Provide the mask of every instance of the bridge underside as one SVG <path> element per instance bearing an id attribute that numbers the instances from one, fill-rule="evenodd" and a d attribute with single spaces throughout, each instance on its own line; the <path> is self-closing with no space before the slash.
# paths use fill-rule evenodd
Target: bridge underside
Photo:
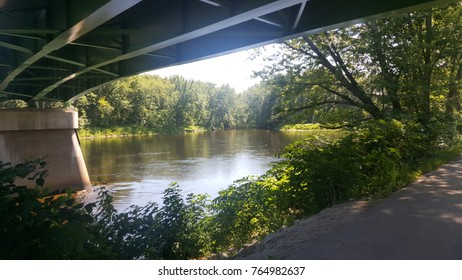
<path id="1" fill-rule="evenodd" d="M 376 17 L 381 17 L 409 10 L 420 9 L 453 1 L 447 0 L 395 0 L 381 1 L 359 0 L 201 0 L 31 0 L 0 0 L 0 100 L 21 99 L 31 103 L 43 100 L 71 101 L 98 86 L 115 79 L 147 71 L 189 62 L 266 44 L 346 25 Z"/>

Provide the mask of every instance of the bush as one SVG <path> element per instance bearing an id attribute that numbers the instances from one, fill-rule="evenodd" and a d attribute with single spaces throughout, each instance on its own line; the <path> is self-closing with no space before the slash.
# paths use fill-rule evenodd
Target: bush
<path id="1" fill-rule="evenodd" d="M 177 184 L 172 184 L 164 193 L 164 204 L 160 209 L 156 203 L 150 203 L 143 207 L 132 206 L 125 212 L 117 212 L 112 204 L 112 197 L 107 190 L 101 189 L 98 202 L 85 205 L 78 202 L 70 192 L 58 192 L 50 193 L 43 187 L 47 173 L 44 169 L 46 163 L 43 159 L 16 164 L 0 162 L 0 231 L 0 259 L 181 259 L 195 258 L 208 254 L 211 243 L 205 227 L 208 213 L 207 196 L 190 194 L 184 200 Z M 32 189 L 14 184 L 17 179 L 34 180 L 38 185 Z"/>
<path id="2" fill-rule="evenodd" d="M 439 153 L 442 148 L 449 148 L 452 144 L 453 135 L 444 136 L 440 127 L 436 128 L 439 124 L 432 126 L 433 130 L 439 129 L 438 137 L 434 137 L 425 127 L 418 123 L 410 121 L 405 123 L 395 120 L 387 121 L 382 120 L 370 122 L 353 131 L 341 139 L 331 142 L 313 137 L 288 146 L 282 156 L 285 160 L 278 162 L 271 172 L 276 179 L 288 182 L 285 187 L 287 192 L 296 199 L 291 204 L 297 206 L 306 214 L 311 214 L 334 204 L 353 198 L 383 196 L 399 188 L 410 180 L 408 175 L 418 169 L 420 163 L 425 159 Z M 441 146 L 441 139 L 445 139 L 446 146 Z"/>
<path id="3" fill-rule="evenodd" d="M 210 243 L 205 228 L 207 212 L 207 195 L 188 195 L 186 200 L 182 197 L 181 190 L 175 182 L 164 191 L 163 206 L 159 208 L 156 203 L 149 203 L 145 206 L 132 206 L 124 212 L 117 212 L 112 204 L 112 197 L 104 190 L 100 193 L 99 206 L 95 216 L 97 221 L 92 227 L 101 234 L 94 235 L 96 239 L 91 240 L 93 247 L 104 247 L 104 251 L 110 253 L 109 257 L 113 259 L 184 259 L 197 258 L 206 254 Z"/>
<path id="4" fill-rule="evenodd" d="M 159 133 L 158 129 L 149 128 L 145 127 L 134 126 L 132 127 L 120 127 L 102 128 L 96 127 L 79 129 L 79 136 L 83 138 L 100 137 L 112 137 L 121 136 L 144 135 L 153 135 Z"/>
<path id="5" fill-rule="evenodd" d="M 253 240 L 276 230 L 287 224 L 285 213 L 279 213 L 274 186 L 260 177 L 246 177 L 235 182 L 226 189 L 219 192 L 219 196 L 213 200 L 210 228 L 215 251 L 221 251 L 226 250 L 230 247 L 235 248 L 240 248 L 245 244 Z"/>
<path id="6" fill-rule="evenodd" d="M 87 210 L 91 210 L 92 204 L 85 208 L 83 204 L 77 204 L 70 193 L 63 192 L 59 193 L 50 193 L 43 186 L 46 175 L 44 168 L 46 164 L 44 160 L 38 160 L 15 164 L 0 162 L 0 217 L 1 215 L 0 226 L 1 235 L 0 242 L 0 258 L 5 259 L 77 259 L 90 257 L 94 252 L 89 251 L 85 245 L 90 236 L 86 229 L 87 224 L 92 222 L 92 217 Z M 36 181 L 37 188 L 29 189 L 24 186 L 15 186 L 15 179 L 26 179 Z"/>

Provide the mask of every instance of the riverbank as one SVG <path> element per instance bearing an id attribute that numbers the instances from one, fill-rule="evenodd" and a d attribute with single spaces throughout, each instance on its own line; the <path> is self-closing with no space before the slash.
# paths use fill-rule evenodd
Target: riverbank
<path id="1" fill-rule="evenodd" d="M 407 185 L 422 173 L 447 161 L 461 154 L 458 135 L 435 134 L 439 137 L 430 137 L 433 128 L 446 132 L 447 127 L 431 126 L 425 131 L 419 124 L 381 121 L 366 124 L 361 128 L 336 141 L 329 142 L 315 136 L 287 147 L 280 161 L 275 162 L 271 169 L 263 175 L 246 177 L 236 181 L 227 188 L 219 191 L 215 200 L 211 201 L 207 195 L 190 195 L 185 198 L 183 190 L 175 182 L 163 191 L 162 204 L 150 202 L 142 206 L 134 206 L 121 213 L 114 208 L 115 197 L 106 190 L 98 200 L 98 204 L 74 204 L 72 196 L 63 196 L 55 200 L 49 199 L 44 202 L 51 202 L 48 208 L 33 208 L 37 215 L 21 217 L 13 226 L 8 226 L 7 251 L 13 257 L 22 252 L 33 252 L 24 258 L 129 259 L 194 259 L 205 258 L 213 253 L 230 251 L 232 256 L 248 244 L 257 240 L 271 240 L 271 234 L 285 232 L 280 228 L 302 225 L 307 219 L 326 221 L 325 228 L 310 227 L 309 232 L 319 234 L 310 238 L 315 240 L 338 230 L 328 230 L 332 226 L 349 224 L 343 222 L 345 209 L 341 203 L 357 202 L 363 200 L 373 205 L 383 197 L 396 195 L 392 192 Z M 109 139 L 114 148 L 102 149 L 96 145 L 103 141 L 82 141 L 82 145 L 90 144 L 89 155 L 100 153 L 107 159 L 93 161 L 96 166 L 112 171 L 132 157 L 136 163 L 146 164 L 145 158 L 157 164 L 162 157 L 171 155 L 170 148 L 153 143 L 136 146 L 135 157 L 125 152 L 126 145 L 125 140 L 161 140 L 161 144 L 172 144 L 171 138 L 178 138 L 181 145 L 176 145 L 189 159 L 191 154 L 185 153 L 182 147 L 192 147 L 184 144 L 183 137 L 191 138 L 198 146 L 190 151 L 203 152 L 209 159 L 209 152 L 215 150 L 220 155 L 224 154 L 221 149 L 209 149 L 198 137 L 213 135 L 212 143 L 236 143 L 230 146 L 254 155 L 258 153 L 242 148 L 241 141 L 223 141 L 216 136 L 240 135 L 240 131 L 224 131 L 220 133 L 193 134 L 181 136 L 140 137 L 127 139 Z M 215 162 L 204 160 L 209 165 L 201 169 L 206 173 L 202 174 L 194 170 L 179 169 L 179 174 L 193 174 L 200 179 L 211 173 L 215 179 L 219 173 L 229 178 L 229 170 L 238 170 L 219 156 Z M 17 204 L 25 199 L 37 207 L 37 199 L 21 188 L 11 188 L 10 181 L 5 181 L 7 188 L 17 200 L 5 199 L 4 215 L 9 218 L 17 214 L 7 209 L 15 209 L 24 212 Z M 441 223 L 453 223 L 458 225 L 459 215 L 453 215 L 458 208 L 459 190 L 451 188 L 451 182 L 447 181 L 440 184 L 455 201 L 450 201 L 454 209 L 441 212 L 430 208 L 432 213 L 445 220 Z M 24 171 L 45 175 L 47 171 L 36 170 L 45 166 L 33 162 L 14 166 L 4 165 L 7 178 L 25 177 Z M 20 237 L 24 230 L 54 238 L 43 240 L 45 244 L 26 244 L 23 251 L 10 244 L 21 244 Z M 67 211 L 58 217 L 66 217 L 66 222 L 50 220 L 60 228 L 41 227 L 43 217 L 48 224 L 48 213 Z M 387 233 L 387 227 L 405 228 L 385 219 L 378 232 L 365 232 L 371 236 Z M 380 214 L 395 218 L 406 214 L 406 210 L 395 211 L 394 207 L 384 207 Z M 403 205 L 414 204 L 413 196 L 420 196 L 420 189 L 398 199 Z M 171 170 L 172 166 L 148 164 L 144 169 L 151 174 L 153 170 Z M 432 202 L 439 206 L 444 195 L 430 188 L 428 193 L 434 195 Z M 271 143 L 278 142 L 267 138 L 272 133 L 259 131 L 264 134 L 257 138 Z M 334 237 L 324 242 L 320 248 L 331 246 L 338 240 Z M 76 240 L 68 238 L 68 231 L 78 232 L 81 237 Z M 433 224 L 430 228 L 419 229 L 415 234 L 435 231 Z M 357 241 L 350 243 L 350 239 L 339 239 L 353 249 Z M 336 215 L 322 216 L 327 212 L 329 208 L 337 209 Z M 129 162 L 128 176 L 138 175 Z M 452 168 L 447 166 L 442 174 L 453 174 Z M 216 164 L 224 164 L 223 172 L 217 172 Z M 263 258 L 279 258 L 270 252 Z M 187 166 L 197 168 L 199 162 L 195 161 Z M 345 236 L 354 236 L 347 234 L 352 227 L 345 226 Z M 263 143 L 251 146 L 268 149 Z M 45 197 L 37 190 L 32 190 L 40 198 Z M 110 150 L 115 152 L 116 157 L 108 157 Z M 37 228 L 24 228 L 25 222 Z M 362 216 L 353 212 L 352 220 Z M 55 236 L 62 238 L 60 243 L 55 242 Z M 102 166 L 103 161 L 114 166 Z M 144 194 L 146 189 L 140 186 L 139 190 Z M 435 180 L 435 176 L 430 175 L 429 180 Z M 362 204 L 352 209 L 362 209 Z M 133 193 L 124 189 L 124 194 Z M 60 244 L 72 245 L 64 248 Z M 372 222 L 363 222 L 367 226 Z M 302 244 L 296 241 L 295 246 Z M 151 177 L 148 184 L 152 185 Z M 174 177 L 162 174 L 168 178 Z"/>
<path id="2" fill-rule="evenodd" d="M 310 134 L 307 139 L 286 147 L 280 161 L 276 162 L 269 171 L 259 177 L 242 177 L 227 188 L 219 191 L 214 201 L 202 200 L 181 200 L 181 208 L 189 209 L 197 214 L 179 212 L 174 208 L 167 207 L 158 209 L 162 215 L 182 215 L 177 230 L 170 230 L 166 221 L 145 221 L 160 227 L 165 227 L 168 232 L 177 245 L 156 253 L 155 258 L 164 254 L 173 254 L 168 258 L 198 258 L 207 257 L 210 253 L 223 252 L 231 249 L 229 256 L 233 256 L 241 248 L 255 240 L 264 240 L 266 236 L 294 223 L 297 220 L 304 219 L 335 205 L 355 199 L 376 199 L 387 196 L 410 183 L 418 176 L 452 159 L 457 144 L 457 135 L 443 133 L 452 131 L 436 125 L 425 127 L 418 123 L 382 120 L 368 123 L 336 141 L 331 141 L 320 135 Z M 172 170 L 172 167 L 161 163 L 160 158 L 171 156 L 173 149 L 151 143 L 140 147 L 147 147 L 146 152 L 137 148 L 135 159 L 137 163 L 145 163 L 142 157 L 153 160 L 148 169 L 149 175 L 154 170 Z M 243 166 L 240 162 L 234 167 L 221 158 L 213 163 L 206 159 L 207 167 L 200 169 L 201 175 L 195 170 L 180 169 L 178 174 L 192 174 L 202 179 L 211 174 L 224 174 L 226 178 L 230 177 L 230 170 L 237 170 Z M 121 141 L 111 141 L 117 148 L 105 150 L 97 147 L 95 141 L 88 141 L 93 148 L 87 155 L 93 155 L 102 152 L 106 158 L 110 150 L 117 151 L 117 160 L 104 161 L 116 165 L 120 171 L 120 164 L 128 162 L 129 154 L 124 154 Z M 181 148 L 180 153 L 188 155 L 188 160 L 199 152 L 202 158 L 209 158 L 208 151 L 216 150 L 223 154 L 222 149 L 215 149 L 198 139 L 203 134 L 190 134 L 193 142 L 201 145 L 187 153 L 182 148 L 187 146 L 183 138 L 177 147 Z M 223 133 L 210 133 L 212 142 L 228 145 L 242 150 L 241 142 L 225 140 L 231 135 L 240 131 L 223 131 Z M 161 203 L 168 206 L 171 199 L 169 192 L 177 192 L 180 197 L 181 189 L 166 189 Z M 104 170 L 116 170 L 116 167 L 103 166 L 101 161 L 95 159 L 96 165 L 103 169 L 95 174 L 103 174 Z M 260 138 L 271 143 L 279 141 L 272 141 L 266 132 Z M 128 174 L 139 174 L 133 170 L 133 164 L 129 164 Z M 133 212 L 134 218 L 144 220 L 149 219 Z M 179 180 L 180 186 L 191 191 L 191 188 Z M 158 139 L 163 143 L 173 143 L 172 139 Z M 220 164 L 224 165 L 223 172 L 215 168 Z M 193 190 L 194 193 L 204 193 L 208 190 Z M 134 189 L 146 192 L 142 185 Z M 196 161 L 188 167 L 199 167 Z M 148 237 L 155 243 L 156 235 Z M 165 180 L 160 182 L 160 187 L 165 187 Z M 126 193 L 126 183 L 122 188 L 122 192 Z M 255 146 L 267 148 L 266 144 Z M 214 186 L 225 186 L 213 182 Z M 177 178 L 168 174 L 167 178 Z M 122 248 L 125 244 L 116 244 Z M 186 233 L 179 233 L 180 228 Z M 220 134 L 226 138 L 219 139 Z M 153 182 L 151 177 L 149 185 Z"/>
<path id="3" fill-rule="evenodd" d="M 104 138 L 119 137 L 140 136 L 144 136 L 164 134 L 177 134 L 192 133 L 212 131 L 214 130 L 199 126 L 190 126 L 182 128 L 176 128 L 164 129 L 141 127 L 134 126 L 132 127 L 127 127 L 124 126 L 120 127 L 115 127 L 105 128 L 99 127 L 83 128 L 79 129 L 79 138 Z M 307 132 L 305 131 L 316 133 L 329 133 L 336 134 L 344 132 L 338 129 L 324 129 L 318 124 L 297 124 L 293 125 L 285 125 L 276 131 L 289 132 L 300 131 Z M 237 128 L 235 129 L 239 130 L 241 129 Z"/>
<path id="4" fill-rule="evenodd" d="M 225 188 L 236 180 L 251 175 L 262 175 L 271 167 L 271 162 L 279 159 L 275 156 L 281 149 L 295 141 L 305 138 L 310 133 L 284 133 L 276 131 L 260 130 L 218 130 L 206 132 L 171 134 L 161 134 L 153 136 L 118 137 L 109 137 L 81 139 L 80 144 L 91 180 L 109 184 L 114 195 L 117 208 L 123 210 L 132 204 L 143 205 L 148 201 L 161 202 L 162 192 L 172 181 L 178 182 L 185 192 L 207 193 L 214 198 L 220 189 Z"/>
<path id="5" fill-rule="evenodd" d="M 383 260 L 388 259 L 460 259 L 462 255 L 460 250 L 462 243 L 460 236 L 462 212 L 459 201 L 462 194 L 462 155 L 456 160 L 441 166 L 436 170 L 423 175 L 413 183 L 383 199 L 374 201 L 358 200 L 340 204 L 324 210 L 314 216 L 298 222 L 293 226 L 283 229 L 244 249 L 237 255 L 235 259 L 337 259 Z"/>
<path id="6" fill-rule="evenodd" d="M 389 123 L 381 122 L 367 130 L 358 131 L 331 145 L 321 145 L 314 142 L 303 143 L 298 147 L 293 147 L 287 150 L 288 164 L 272 169 L 272 174 L 280 178 L 280 183 L 273 180 L 269 181 L 273 192 L 281 192 L 281 205 L 285 206 L 289 197 L 291 205 L 296 205 L 300 209 L 307 209 L 302 217 L 298 217 L 301 222 L 295 222 L 295 225 L 311 219 L 319 220 L 318 212 L 322 213 L 328 209 L 342 207 L 342 202 L 360 201 L 361 206 L 365 203 L 373 203 L 377 200 L 391 195 L 402 188 L 415 181 L 419 176 L 437 168 L 443 164 L 452 161 L 462 153 L 460 137 L 454 136 L 444 149 L 441 143 L 444 138 L 436 138 L 434 142 L 428 142 L 425 131 L 416 129 L 409 124 L 405 125 L 395 121 Z M 258 219 L 255 224 L 256 232 L 267 230 L 265 218 L 272 222 L 275 217 L 280 220 L 275 209 L 267 213 L 261 209 L 262 215 L 255 215 Z M 274 234 L 268 236 L 264 234 L 251 240 L 264 240 L 242 251 L 252 254 L 266 246 L 265 242 L 271 245 Z M 321 226 L 321 229 L 308 229 L 308 231 L 325 233 L 327 229 Z M 342 216 L 325 218 L 321 215 L 321 221 L 340 218 Z M 280 233 L 286 231 L 275 228 L 271 232 L 276 232 L 276 236 Z M 278 195 L 270 195 L 269 198 L 272 204 Z M 267 204 L 268 199 L 261 199 L 262 194 L 258 194 L 260 198 L 256 201 L 262 201 Z M 292 191 L 291 186 L 300 186 L 296 193 Z M 310 188 L 302 189 L 306 182 L 310 182 Z M 259 186 L 265 186 L 267 181 L 263 180 Z M 241 250 L 233 250 L 232 255 Z M 288 208 L 291 214 L 293 208 Z M 273 253 L 268 253 L 270 259 Z M 242 248 L 241 245 L 233 248 Z M 291 198 L 290 193 L 295 193 Z M 253 243 L 249 240 L 246 244 Z"/>
<path id="7" fill-rule="evenodd" d="M 120 127 L 100 128 L 102 127 L 83 128 L 79 129 L 78 133 L 80 138 L 102 138 L 119 137 L 140 136 L 144 136 L 164 134 L 179 134 L 186 133 L 203 132 L 208 131 L 206 128 L 197 126 L 191 126 L 183 128 L 160 129 L 156 128 L 138 127 L 137 126 L 131 127 L 127 127 Z"/>
<path id="8" fill-rule="evenodd" d="M 311 123 L 307 124 L 288 124 L 283 126 L 278 130 L 285 131 L 297 131 L 324 130 L 319 123 Z"/>

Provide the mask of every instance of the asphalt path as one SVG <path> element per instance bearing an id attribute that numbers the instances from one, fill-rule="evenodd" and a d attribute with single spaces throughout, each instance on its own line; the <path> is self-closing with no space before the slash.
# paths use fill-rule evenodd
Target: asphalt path
<path id="1" fill-rule="evenodd" d="M 372 203 L 363 211 L 347 222 L 305 244 L 298 244 L 296 249 L 283 258 L 290 259 L 330 259 L 383 260 L 394 259 L 437 260 L 462 259 L 462 157 L 457 160 L 442 166 L 438 169 L 424 175 L 417 181 L 386 198 Z"/>

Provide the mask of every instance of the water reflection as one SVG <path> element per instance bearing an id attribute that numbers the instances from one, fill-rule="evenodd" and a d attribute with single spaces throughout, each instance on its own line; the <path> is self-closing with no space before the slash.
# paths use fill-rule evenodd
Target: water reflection
<path id="1" fill-rule="evenodd" d="M 279 152 L 284 146 L 307 135 L 307 132 L 282 132 L 258 130 L 233 130 L 229 131 L 219 131 L 178 135 L 162 135 L 139 137 L 105 138 L 93 139 L 82 139 L 81 146 L 92 181 L 99 181 L 108 184 L 114 196 L 114 203 L 118 209 L 123 209 L 133 204 L 142 205 L 150 201 L 160 202 L 163 190 L 172 182 L 178 182 L 185 193 L 207 193 L 214 197 L 220 189 L 225 188 L 235 180 L 250 175 L 259 175 L 264 173 L 275 159 L 274 155 Z"/>

